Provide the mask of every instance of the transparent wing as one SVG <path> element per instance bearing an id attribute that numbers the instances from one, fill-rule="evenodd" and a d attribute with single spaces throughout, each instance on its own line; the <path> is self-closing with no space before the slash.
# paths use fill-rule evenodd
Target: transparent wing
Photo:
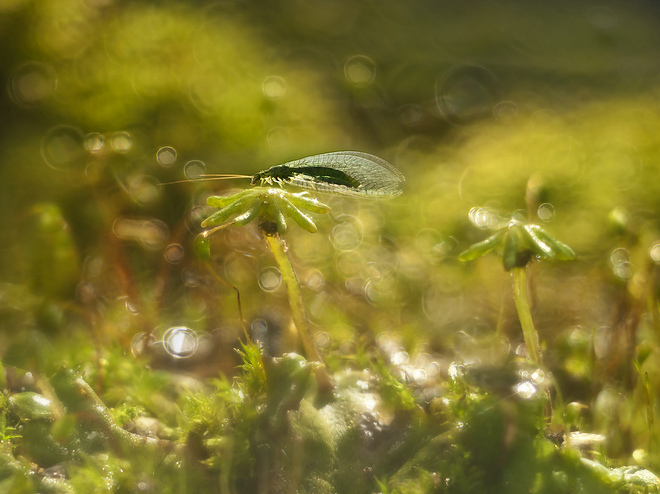
<path id="1" fill-rule="evenodd" d="M 310 156 L 283 164 L 278 166 L 290 168 L 294 173 L 288 181 L 294 185 L 317 190 L 353 195 L 396 196 L 401 193 L 405 179 L 401 172 L 382 158 L 366 153 L 354 151 L 341 151 Z M 323 183 L 318 176 L 318 168 L 328 168 L 345 174 L 358 184 L 355 186 Z"/>

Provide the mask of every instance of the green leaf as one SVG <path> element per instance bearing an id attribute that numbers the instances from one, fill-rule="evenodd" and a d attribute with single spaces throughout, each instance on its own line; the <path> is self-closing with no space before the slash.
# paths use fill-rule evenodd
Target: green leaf
<path id="1" fill-rule="evenodd" d="M 253 189 L 247 189 L 236 194 L 229 196 L 211 196 L 207 198 L 207 205 L 218 208 L 223 208 L 231 204 L 246 195 L 250 195 Z"/>
<path id="2" fill-rule="evenodd" d="M 223 223 L 233 215 L 242 213 L 248 206 L 250 202 L 255 200 L 252 194 L 245 194 L 237 200 L 223 208 L 204 220 L 201 224 L 202 228 L 218 225 Z"/>
<path id="3" fill-rule="evenodd" d="M 318 213 L 325 213 L 329 212 L 331 208 L 327 205 L 318 201 L 316 198 L 312 198 L 307 195 L 307 193 L 303 193 L 289 194 L 288 197 L 289 201 L 296 206 L 307 210 L 311 212 Z"/>
<path id="4" fill-rule="evenodd" d="M 554 252 L 550 244 L 544 241 L 536 235 L 535 231 L 530 227 L 534 225 L 525 225 L 521 231 L 522 234 L 526 236 L 527 242 L 534 253 L 538 256 L 544 258 L 554 258 Z"/>
<path id="5" fill-rule="evenodd" d="M 660 479 L 652 472 L 637 466 L 626 466 L 624 467 L 616 468 L 611 471 L 616 475 L 620 475 L 628 486 L 637 486 L 646 487 L 646 488 L 660 485 Z"/>
<path id="6" fill-rule="evenodd" d="M 210 261 L 210 239 L 203 233 L 195 237 L 194 248 L 196 253 L 202 260 L 206 261 Z"/>
<path id="7" fill-rule="evenodd" d="M 506 271 L 509 271 L 517 267 L 525 267 L 529 262 L 531 258 L 532 252 L 527 244 L 524 240 L 522 230 L 518 223 L 507 230 L 504 241 L 503 260 L 503 264 Z"/>
<path id="8" fill-rule="evenodd" d="M 234 225 L 239 226 L 243 226 L 247 224 L 253 220 L 260 212 L 263 205 L 261 201 L 255 201 L 255 203 L 244 213 L 238 216 L 234 220 Z"/>
<path id="9" fill-rule="evenodd" d="M 468 261 L 473 260 L 488 253 L 500 244 L 506 232 L 503 228 L 485 240 L 472 245 L 458 256 L 458 259 L 462 261 Z"/>
<path id="10" fill-rule="evenodd" d="M 310 217 L 302 212 L 295 206 L 286 198 L 282 197 L 280 200 L 289 217 L 290 217 L 301 227 L 311 233 L 316 233 L 317 229 L 316 225 Z"/>
<path id="11" fill-rule="evenodd" d="M 9 409 L 23 420 L 43 420 L 50 421 L 54 419 L 55 415 L 50 402 L 47 398 L 40 394 L 32 392 L 20 392 L 9 397 L 8 402 Z"/>
<path id="12" fill-rule="evenodd" d="M 527 230 L 531 233 L 533 230 L 533 234 L 541 241 L 550 247 L 552 253 L 551 257 L 560 260 L 573 260 L 576 256 L 575 252 L 567 245 L 550 235 L 538 225 L 533 224 L 527 226 Z"/>
<path id="13" fill-rule="evenodd" d="M 279 234 L 282 235 L 287 231 L 287 224 L 284 215 L 280 209 L 279 209 L 275 212 L 274 217 L 275 222 L 277 225 L 277 229 Z"/>

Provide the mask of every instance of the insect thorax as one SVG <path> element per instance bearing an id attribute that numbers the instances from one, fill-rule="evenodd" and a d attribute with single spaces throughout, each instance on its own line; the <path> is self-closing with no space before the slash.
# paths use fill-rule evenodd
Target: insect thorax
<path id="1" fill-rule="evenodd" d="M 268 170 L 256 174 L 252 177 L 251 184 L 255 185 L 259 183 L 263 185 L 274 185 L 276 184 L 282 186 L 283 182 L 287 181 L 292 174 L 290 170 L 282 166 L 277 166 L 269 168 Z"/>

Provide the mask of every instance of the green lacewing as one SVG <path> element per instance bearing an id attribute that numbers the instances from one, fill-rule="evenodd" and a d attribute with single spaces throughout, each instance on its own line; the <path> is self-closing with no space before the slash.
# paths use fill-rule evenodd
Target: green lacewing
<path id="1" fill-rule="evenodd" d="M 289 184 L 303 188 L 317 191 L 354 196 L 366 196 L 386 198 L 398 196 L 402 191 L 405 179 L 401 172 L 384 159 L 367 153 L 352 151 L 342 151 L 315 155 L 273 166 L 252 176 L 242 175 L 204 175 L 200 180 L 210 180 L 240 178 L 251 178 L 251 185 L 262 184 Z"/>
<path id="2" fill-rule="evenodd" d="M 405 179 L 399 170 L 383 159 L 367 153 L 352 151 L 342 151 L 315 155 L 271 167 L 254 175 L 251 181 L 253 185 L 259 183 L 286 183 L 303 188 L 326 192 L 357 196 L 395 197 L 401 194 Z"/>

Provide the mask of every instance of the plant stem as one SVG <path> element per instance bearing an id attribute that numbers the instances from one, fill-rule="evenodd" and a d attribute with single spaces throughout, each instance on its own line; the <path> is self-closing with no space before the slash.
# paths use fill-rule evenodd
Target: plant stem
<path id="1" fill-rule="evenodd" d="M 237 304 L 240 321 L 244 334 L 246 338 L 246 342 L 250 343 L 252 341 L 248 332 L 245 324 L 245 320 L 243 316 L 241 299 L 240 292 L 238 288 L 222 278 L 216 271 L 213 267 L 210 262 L 206 261 L 205 263 L 207 267 L 212 274 L 216 279 L 236 292 L 237 300 Z"/>
<path id="2" fill-rule="evenodd" d="M 286 286 L 291 309 L 292 318 L 304 350 L 308 359 L 323 364 L 322 358 L 313 340 L 304 308 L 301 295 L 298 281 L 285 249 L 284 244 L 279 234 L 269 235 L 264 233 L 268 245 L 277 263 Z M 327 372 L 324 365 L 321 365 L 316 371 L 316 377 L 320 388 L 325 391 L 331 390 L 334 386 L 331 378 Z"/>
<path id="3" fill-rule="evenodd" d="M 503 289 L 501 298 L 500 307 L 497 324 L 495 334 L 497 338 L 501 338 L 504 324 L 504 318 L 507 290 Z"/>
<path id="4" fill-rule="evenodd" d="M 538 334 L 534 326 L 527 294 L 527 276 L 525 267 L 516 267 L 512 270 L 513 284 L 513 292 L 514 300 L 522 329 L 525 343 L 529 357 L 535 364 L 540 364 L 542 359 L 541 356 Z"/>

